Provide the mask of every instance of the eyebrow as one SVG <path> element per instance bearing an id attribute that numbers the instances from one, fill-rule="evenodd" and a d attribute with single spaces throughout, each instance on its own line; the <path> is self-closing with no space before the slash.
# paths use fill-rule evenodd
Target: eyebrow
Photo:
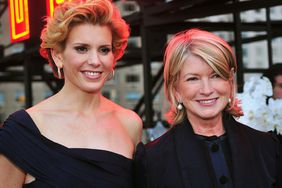
<path id="1" fill-rule="evenodd" d="M 188 73 L 184 74 L 184 76 L 197 76 L 199 74 L 193 73 Z"/>
<path id="2" fill-rule="evenodd" d="M 76 42 L 71 45 L 77 45 L 90 46 L 89 44 L 80 42 Z"/>
<path id="3" fill-rule="evenodd" d="M 200 74 L 196 73 L 185 73 L 184 76 L 188 76 L 189 75 L 194 76 L 198 76 Z M 210 75 L 214 74 L 218 74 L 214 71 L 213 71 L 209 73 Z"/>
<path id="4" fill-rule="evenodd" d="M 79 45 L 88 46 L 92 46 L 90 44 L 81 42 L 76 42 L 71 45 Z M 98 46 L 107 47 L 112 47 L 112 44 L 103 44 L 101 45 Z"/>

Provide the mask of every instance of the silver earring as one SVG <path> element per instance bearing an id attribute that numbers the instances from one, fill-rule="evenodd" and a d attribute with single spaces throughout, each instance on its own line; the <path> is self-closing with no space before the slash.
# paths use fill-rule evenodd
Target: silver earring
<path id="1" fill-rule="evenodd" d="M 109 80 L 113 79 L 115 71 L 113 70 L 108 76 L 107 80 Z"/>
<path id="2" fill-rule="evenodd" d="M 177 108 L 180 112 L 183 108 L 183 107 L 182 103 L 179 103 L 177 106 Z"/>
<path id="3" fill-rule="evenodd" d="M 61 68 L 59 67 L 57 67 L 58 78 L 61 79 L 62 79 L 61 70 Z"/>
<path id="4" fill-rule="evenodd" d="M 228 103 L 231 104 L 231 98 L 228 98 Z"/>

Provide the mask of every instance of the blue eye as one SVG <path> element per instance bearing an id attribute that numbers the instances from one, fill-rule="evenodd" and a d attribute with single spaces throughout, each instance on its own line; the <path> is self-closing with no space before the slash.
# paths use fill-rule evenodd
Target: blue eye
<path id="1" fill-rule="evenodd" d="M 216 74 L 214 74 L 213 73 L 212 78 L 221 78 L 220 75 Z"/>
<path id="2" fill-rule="evenodd" d="M 106 55 L 107 54 L 112 51 L 111 48 L 107 47 L 101 47 L 99 50 L 101 53 Z"/>
<path id="3" fill-rule="evenodd" d="M 82 46 L 78 46 L 74 48 L 78 53 L 83 53 L 88 51 L 88 49 L 86 47 Z"/>
<path id="4" fill-rule="evenodd" d="M 199 79 L 196 77 L 190 77 L 185 80 L 187 81 L 197 81 Z"/>

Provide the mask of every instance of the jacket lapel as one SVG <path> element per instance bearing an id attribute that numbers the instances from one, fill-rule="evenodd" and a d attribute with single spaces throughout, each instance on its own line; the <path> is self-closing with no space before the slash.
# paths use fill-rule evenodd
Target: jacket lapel
<path id="1" fill-rule="evenodd" d="M 174 136 L 175 146 L 177 158 L 179 165 L 180 173 L 182 177 L 183 183 L 186 188 L 191 187 L 199 187 L 204 188 L 208 187 L 211 188 L 211 185 L 214 185 L 214 182 L 212 182 L 212 171 L 209 159 L 207 150 L 205 149 L 205 145 L 199 141 L 196 137 L 190 124 L 187 118 L 183 123 L 177 125 Z"/>
<path id="2" fill-rule="evenodd" d="M 233 181 L 234 187 L 238 187 L 254 186 L 252 182 L 252 181 L 256 176 L 255 171 L 256 173 L 256 169 L 252 158 L 253 156 L 252 146 L 250 142 L 248 141 L 248 137 L 246 133 L 240 127 L 239 123 L 234 120 L 233 117 L 229 116 L 231 117 L 227 117 L 224 121 L 225 128 L 227 132 L 231 153 L 232 161 L 232 165 L 233 171 L 232 169 Z M 255 180 L 258 181 L 260 180 Z"/>
<path id="3" fill-rule="evenodd" d="M 195 187 L 208 188 L 215 187 L 215 184 L 212 173 L 213 171 L 208 152 L 203 144 L 196 137 L 188 120 L 186 119 L 183 123 L 177 125 L 174 136 L 175 147 L 176 151 L 176 157 L 178 161 L 181 176 L 185 188 Z M 260 181 L 257 171 L 253 147 L 248 138 L 250 136 L 245 129 L 242 129 L 242 125 L 236 121 L 233 117 L 224 115 L 223 123 L 226 131 L 231 153 L 232 163 L 232 174 L 233 184 L 235 188 L 246 187 L 252 187 L 256 184 L 258 186 Z"/>

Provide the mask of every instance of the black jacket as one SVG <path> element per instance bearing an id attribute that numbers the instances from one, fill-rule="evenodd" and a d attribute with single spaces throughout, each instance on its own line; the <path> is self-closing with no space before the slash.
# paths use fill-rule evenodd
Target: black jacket
<path id="1" fill-rule="evenodd" d="M 209 155 L 201 141 L 197 139 L 187 118 L 185 121 L 175 126 L 165 134 L 156 140 L 146 145 L 145 149 L 147 185 L 148 188 L 211 188 L 216 187 L 216 183 L 213 177 L 212 165 L 209 159 Z M 269 188 L 271 187 L 282 188 L 282 164 L 281 147 L 276 137 L 272 134 L 259 132 L 236 121 L 230 115 L 223 120 L 226 131 L 231 153 L 232 167 L 231 171 L 233 184 L 235 188 Z"/>

